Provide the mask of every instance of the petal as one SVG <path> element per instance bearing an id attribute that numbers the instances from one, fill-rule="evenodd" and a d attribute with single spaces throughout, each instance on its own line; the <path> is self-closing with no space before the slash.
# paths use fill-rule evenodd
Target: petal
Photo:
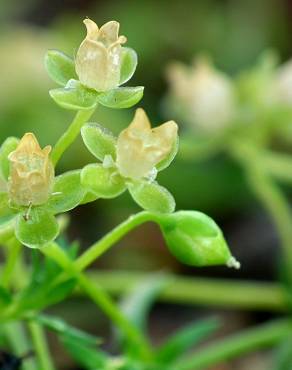
<path id="1" fill-rule="evenodd" d="M 90 39 L 91 40 L 97 40 L 99 32 L 99 29 L 96 23 L 90 19 L 88 18 L 87 18 L 83 20 L 83 22 L 85 25 L 87 30 L 87 34 L 86 38 Z"/>
<path id="2" fill-rule="evenodd" d="M 120 24 L 116 21 L 109 21 L 100 28 L 97 40 L 103 43 L 106 47 L 109 46 L 114 43 L 118 40 L 118 36 Z"/>

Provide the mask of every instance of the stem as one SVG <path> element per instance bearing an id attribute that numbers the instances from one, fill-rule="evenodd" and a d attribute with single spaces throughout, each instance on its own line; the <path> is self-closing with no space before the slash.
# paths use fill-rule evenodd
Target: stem
<path id="1" fill-rule="evenodd" d="M 50 243 L 40 250 L 46 255 L 51 258 L 63 268 L 67 274 L 76 278 L 79 284 L 88 295 L 103 311 L 117 326 L 121 328 L 131 341 L 136 344 L 141 351 L 141 355 L 147 360 L 151 355 L 151 349 L 146 339 L 132 323 L 126 319 L 122 313 L 116 306 L 109 295 L 97 284 L 92 284 L 91 281 L 78 270 L 74 262 L 70 260 L 62 249 L 55 243 Z"/>
<path id="2" fill-rule="evenodd" d="M 233 335 L 228 338 L 220 340 L 197 352 L 190 357 L 179 361 L 175 365 L 175 370 L 195 370 L 199 369 L 202 370 L 211 366 L 237 357 L 246 353 L 252 352 L 258 349 L 269 347 L 291 334 L 292 324 L 291 320 L 279 320 L 271 323 L 265 324 L 258 327 L 246 330 L 237 335 Z"/>
<path id="3" fill-rule="evenodd" d="M 118 241 L 130 231 L 136 227 L 148 221 L 154 221 L 155 215 L 149 212 L 143 211 L 131 216 L 126 220 L 115 228 L 101 239 L 88 248 L 80 257 L 76 260 L 75 265 L 79 271 L 83 270 L 93 262 L 106 251 L 114 244 Z"/>
<path id="4" fill-rule="evenodd" d="M 52 362 L 47 343 L 46 339 L 45 334 L 41 325 L 32 321 L 31 320 L 28 324 L 31 333 L 34 346 L 41 368 L 40 370 L 54 370 L 54 366 Z"/>
<path id="5" fill-rule="evenodd" d="M 19 256 L 21 251 L 21 244 L 15 239 L 13 239 L 8 242 L 7 241 L 8 254 L 4 269 L 1 278 L 1 285 L 6 288 L 8 288 L 14 271 L 14 269 L 18 261 Z"/>
<path id="6" fill-rule="evenodd" d="M 64 152 L 74 141 L 80 132 L 81 128 L 92 115 L 96 109 L 82 110 L 78 111 L 74 119 L 68 128 L 65 132 L 59 139 L 52 150 L 51 159 L 55 167 Z"/>
<path id="7" fill-rule="evenodd" d="M 20 356 L 20 357 L 25 355 L 32 350 L 32 348 L 28 340 L 27 336 L 21 323 L 19 322 L 13 322 L 8 324 L 3 325 L 1 329 L 4 330 L 5 335 L 8 340 L 11 347 L 15 355 Z M 35 363 L 35 360 L 32 358 L 24 361 L 22 367 L 23 370 L 39 370 Z"/>
<path id="8" fill-rule="evenodd" d="M 281 190 L 274 182 L 266 172 L 262 165 L 262 163 L 256 148 L 249 148 L 245 147 L 243 151 L 241 151 L 242 147 L 233 147 L 233 152 L 240 161 L 245 170 L 250 187 L 254 193 L 266 209 L 276 227 L 283 251 L 283 259 L 286 269 L 285 269 L 288 274 L 289 281 L 292 282 L 292 214 L 290 206 Z"/>
<path id="9" fill-rule="evenodd" d="M 247 282 L 233 281 L 225 279 L 217 279 L 182 277 L 169 274 L 169 282 L 162 290 L 158 298 L 160 301 L 193 305 L 208 305 L 224 307 L 228 308 L 233 307 L 240 309 L 259 310 L 281 312 L 289 310 L 286 304 L 284 289 L 279 285 L 271 283 Z M 134 284 L 145 279 L 150 273 L 130 272 L 104 271 L 88 271 L 88 275 L 93 283 L 101 286 L 108 292 L 114 295 L 118 295 L 126 293 L 130 291 Z"/>

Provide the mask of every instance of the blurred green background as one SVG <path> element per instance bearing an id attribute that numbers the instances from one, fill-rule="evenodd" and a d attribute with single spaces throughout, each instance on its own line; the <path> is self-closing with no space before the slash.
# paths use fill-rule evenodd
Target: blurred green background
<path id="1" fill-rule="evenodd" d="M 97 1 L 93 0 L 25 0 L 0 0 L 0 141 L 11 135 L 21 136 L 28 131 L 34 132 L 42 145 L 53 144 L 68 125 L 74 113 L 60 108 L 49 98 L 48 89 L 56 87 L 47 75 L 43 63 L 44 56 L 48 48 L 59 49 L 73 56 L 86 33 L 82 21 L 87 15 L 100 25 L 111 19 L 121 22 L 121 33 L 127 36 L 129 46 L 136 50 L 139 60 L 138 68 L 129 85 L 145 85 L 144 99 L 137 105 L 144 108 L 155 125 L 172 118 L 163 108 L 163 101 L 168 89 L 165 74 L 166 66 L 175 59 L 189 64 L 195 55 L 202 52 L 208 52 L 217 67 L 232 75 L 253 66 L 262 52 L 267 49 L 276 49 L 282 61 L 288 60 L 292 54 L 292 3 L 288 0 L 182 0 L 178 1 L 154 0 Z M 152 225 L 145 225 L 134 232 L 100 260 L 99 268 L 146 270 L 169 269 L 176 272 L 192 274 L 270 279 L 275 278 L 274 258 L 277 254 L 277 240 L 267 217 L 248 190 L 240 170 L 231 160 L 222 155 L 200 163 L 190 160 L 185 162 L 179 155 L 171 167 L 159 175 L 159 181 L 175 195 L 178 209 L 199 209 L 214 217 L 224 231 L 234 254 L 243 264 L 240 272 L 219 268 L 191 270 L 180 265 L 167 252 L 158 229 Z M 117 199 L 107 201 L 101 200 L 79 208 L 73 212 L 68 236 L 70 240 L 78 239 L 84 248 L 126 217 L 139 209 L 126 194 Z M 128 125 L 134 114 L 135 107 L 127 110 L 112 110 L 99 107 L 92 120 L 104 124 L 116 133 Z M 80 167 L 94 160 L 79 139 L 65 154 L 57 170 L 58 173 Z M 180 130 L 184 131 L 183 122 L 178 122 Z"/>

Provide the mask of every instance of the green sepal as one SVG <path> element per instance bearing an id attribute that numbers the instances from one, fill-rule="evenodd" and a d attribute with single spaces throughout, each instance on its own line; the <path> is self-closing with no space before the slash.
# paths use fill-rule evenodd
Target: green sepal
<path id="1" fill-rule="evenodd" d="M 175 201 L 173 197 L 169 191 L 165 188 L 161 186 L 156 182 L 140 181 L 136 181 L 128 184 L 128 188 L 131 195 L 137 204 L 142 208 L 148 211 L 163 213 L 172 213 L 175 209 Z"/>
<path id="2" fill-rule="evenodd" d="M 119 175 L 115 169 L 110 168 L 106 168 L 101 164 L 90 164 L 83 168 L 81 175 L 81 183 L 84 187 L 92 192 L 101 198 L 112 198 L 117 196 L 123 193 L 126 189 L 126 185 L 123 178 Z"/>
<path id="3" fill-rule="evenodd" d="M 80 205 L 86 204 L 94 201 L 100 198 L 99 197 L 99 196 L 90 191 L 87 191 L 84 196 L 84 197 L 80 203 Z"/>
<path id="4" fill-rule="evenodd" d="M 172 146 L 171 150 L 167 156 L 155 166 L 157 170 L 157 171 L 161 171 L 168 167 L 174 159 L 178 151 L 179 145 L 179 140 L 178 135 Z"/>
<path id="5" fill-rule="evenodd" d="M 9 154 L 17 148 L 19 141 L 19 139 L 15 137 L 8 137 L 3 143 L 1 146 L 0 153 L 0 173 L 3 179 L 6 180 L 8 179 L 10 170 L 10 163 L 8 158 Z"/>
<path id="6" fill-rule="evenodd" d="M 138 60 L 137 59 L 137 54 L 133 49 L 126 47 L 122 47 L 121 52 L 121 60 L 120 81 L 120 85 L 125 83 L 130 80 L 133 75 L 135 72 L 137 65 Z"/>
<path id="7" fill-rule="evenodd" d="M 171 253 L 182 263 L 193 266 L 204 266 L 225 264 L 231 267 L 239 267 L 239 263 L 232 257 L 221 230 L 211 218 L 201 212 L 193 211 L 180 211 L 172 214 L 159 217 L 159 223 L 167 245 Z"/>
<path id="8" fill-rule="evenodd" d="M 61 88 L 50 90 L 49 93 L 52 98 L 57 104 L 63 108 L 67 109 L 76 110 L 85 110 L 92 109 L 96 106 L 97 102 L 97 98 L 98 94 L 94 91 L 88 89 L 83 86 L 77 81 L 71 79 L 65 88 Z"/>
<path id="9" fill-rule="evenodd" d="M 53 241 L 57 236 L 59 232 L 59 227 L 57 222 L 54 216 L 51 211 L 43 207 L 32 207 L 30 210 L 26 209 L 21 212 L 17 215 L 15 229 L 15 234 L 17 238 L 20 242 L 28 247 L 32 248 L 36 248 L 40 247 L 49 242 Z"/>
<path id="10" fill-rule="evenodd" d="M 88 123 L 82 127 L 81 132 L 84 143 L 89 151 L 97 158 L 101 161 L 103 161 L 105 156 L 110 155 L 115 161 L 116 155 L 116 139 L 110 131 L 100 125 L 93 123 Z"/>
<path id="11" fill-rule="evenodd" d="M 61 175 L 56 177 L 55 180 L 52 194 L 47 206 L 51 209 L 54 214 L 66 212 L 78 206 L 84 197 L 86 192 L 84 188 L 82 187 L 80 179 L 81 170 L 76 170 L 74 171 L 70 171 Z"/>
<path id="12" fill-rule="evenodd" d="M 110 91 L 98 94 L 97 97 L 98 102 L 102 105 L 111 108 L 127 108 L 131 107 L 139 102 L 143 96 L 144 87 L 140 86 L 136 87 L 122 87 L 110 90 Z"/>
<path id="13" fill-rule="evenodd" d="M 9 207 L 9 200 L 7 192 L 0 192 L 0 225 L 7 222 L 9 220 L 14 216 L 15 216 L 15 213 L 13 209 Z"/>
<path id="14" fill-rule="evenodd" d="M 62 86 L 65 86 L 67 82 L 71 79 L 76 79 L 77 77 L 75 70 L 75 65 L 74 60 L 65 54 L 60 51 L 56 50 L 50 50 L 46 53 L 45 60 L 45 67 L 51 79 L 58 84 Z"/>

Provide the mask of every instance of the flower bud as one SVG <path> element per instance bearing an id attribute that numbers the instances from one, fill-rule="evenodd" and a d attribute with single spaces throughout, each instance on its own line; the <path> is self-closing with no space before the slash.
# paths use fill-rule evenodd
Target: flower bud
<path id="1" fill-rule="evenodd" d="M 177 124 L 173 121 L 169 121 L 151 130 L 151 125 L 147 116 L 143 109 L 137 109 L 134 119 L 127 129 L 123 130 L 120 134 L 117 141 L 117 158 L 116 163 L 120 173 L 122 176 L 133 179 L 140 179 L 144 177 L 149 177 L 153 173 L 154 167 L 170 153 L 177 138 Z"/>
<path id="2" fill-rule="evenodd" d="M 171 66 L 168 72 L 168 77 L 171 87 L 171 94 L 176 102 L 183 107 L 181 108 L 186 119 L 189 123 L 198 127 L 202 130 L 210 132 L 227 126 L 233 118 L 235 108 L 234 103 L 234 93 L 232 84 L 229 78 L 222 73 L 217 71 L 205 60 L 200 60 L 190 69 L 178 63 Z"/>
<path id="3" fill-rule="evenodd" d="M 193 266 L 203 266 L 224 264 L 230 267 L 240 268 L 240 264 L 231 255 L 222 233 L 220 229 L 212 219 L 203 213 L 195 211 L 181 211 L 168 215 L 159 215 L 158 222 L 162 230 L 165 240 L 170 251 L 179 261 L 185 264 Z"/>
<path id="4" fill-rule="evenodd" d="M 19 206 L 39 205 L 47 202 L 52 190 L 54 175 L 54 169 L 49 156 L 51 150 L 51 146 L 47 146 L 43 149 L 41 149 L 37 140 L 32 133 L 26 133 L 20 141 L 16 149 L 9 154 L 10 166 L 10 174 L 8 182 L 8 189 L 10 200 L 15 204 Z"/>
<path id="5" fill-rule="evenodd" d="M 292 61 L 289 61 L 279 68 L 276 77 L 275 84 L 275 88 L 276 98 L 278 102 L 283 104 L 292 105 Z"/>
<path id="6" fill-rule="evenodd" d="M 117 87 L 120 81 L 121 59 L 122 44 L 126 42 L 126 38 L 123 36 L 118 36 L 119 27 L 119 23 L 115 21 L 111 21 L 105 24 L 99 29 L 95 22 L 89 19 L 85 19 L 84 23 L 87 29 L 87 33 L 86 37 L 80 46 L 76 56 L 76 72 L 82 84 L 97 91 L 107 91 Z"/>

